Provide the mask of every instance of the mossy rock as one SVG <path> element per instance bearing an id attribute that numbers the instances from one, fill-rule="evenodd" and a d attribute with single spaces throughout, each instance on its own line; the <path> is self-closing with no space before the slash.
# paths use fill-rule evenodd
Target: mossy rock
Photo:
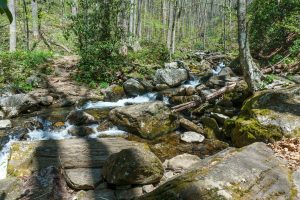
<path id="1" fill-rule="evenodd" d="M 238 118 L 235 122 L 235 126 L 232 131 L 231 136 L 233 144 L 237 147 L 242 147 L 250 144 L 256 142 L 273 142 L 282 138 L 283 134 L 280 128 L 276 127 L 277 126 L 269 125 L 265 126 L 260 124 L 257 120 L 253 119 Z M 233 125 L 232 123 L 228 123 L 227 127 L 229 128 L 229 127 Z"/>
<path id="2" fill-rule="evenodd" d="M 221 134 L 218 123 L 217 122 L 214 118 L 206 117 L 202 117 L 201 119 L 201 123 L 203 124 L 206 135 L 207 138 L 210 139 L 220 138 L 221 136 Z"/>
<path id="3" fill-rule="evenodd" d="M 300 85 L 276 91 L 269 91 L 259 92 L 245 102 L 243 106 L 240 114 L 235 122 L 231 121 L 227 121 L 225 128 L 227 135 L 231 135 L 232 140 L 235 145 L 239 147 L 247 145 L 257 141 L 270 142 L 281 139 L 283 137 L 296 137 L 300 136 Z"/>

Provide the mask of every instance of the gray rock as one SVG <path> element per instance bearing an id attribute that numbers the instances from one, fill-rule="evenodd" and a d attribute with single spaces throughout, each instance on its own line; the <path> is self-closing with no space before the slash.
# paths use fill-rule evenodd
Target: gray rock
<path id="1" fill-rule="evenodd" d="M 156 188 L 151 184 L 147 185 L 144 185 L 142 188 L 142 189 L 144 193 L 150 193 L 151 192 Z"/>
<path id="2" fill-rule="evenodd" d="M 155 88 L 158 92 L 159 91 L 165 90 L 171 88 L 166 84 L 156 84 Z"/>
<path id="3" fill-rule="evenodd" d="M 110 112 L 109 116 L 112 122 L 116 125 L 122 128 L 127 130 L 127 131 L 138 135 L 142 137 L 142 138 L 151 139 L 171 132 L 178 128 L 177 117 L 173 115 L 168 107 L 162 102 L 157 101 L 157 102 L 146 103 L 129 106 L 124 107 L 116 108 L 111 111 Z"/>
<path id="4" fill-rule="evenodd" d="M 12 128 L 12 124 L 10 120 L 0 120 L 0 129 L 5 129 Z"/>
<path id="5" fill-rule="evenodd" d="M 37 119 L 39 118 L 31 118 L 27 120 L 24 123 L 23 127 L 30 130 L 39 129 L 43 129 L 44 127 L 43 123 L 39 120 Z"/>
<path id="6" fill-rule="evenodd" d="M 3 119 L 4 119 L 5 115 L 5 113 L 4 112 L 0 110 L 0 120 Z"/>
<path id="7" fill-rule="evenodd" d="M 165 167 L 170 170 L 176 171 L 180 170 L 184 170 L 184 171 L 188 169 L 193 165 L 198 162 L 202 160 L 197 156 L 189 154 L 181 154 L 183 155 L 179 155 L 169 160 L 166 160 L 164 163 Z"/>
<path id="8" fill-rule="evenodd" d="M 128 96 L 136 96 L 141 95 L 145 93 L 146 93 L 146 89 L 145 88 L 140 82 L 136 80 L 131 78 L 132 79 L 130 79 L 125 82 L 124 82 L 123 86 L 124 90 Z"/>
<path id="9" fill-rule="evenodd" d="M 143 195 L 143 191 L 142 187 L 134 187 L 136 188 L 132 188 L 127 190 L 116 190 L 115 193 L 118 200 L 129 200 L 134 199 Z"/>
<path id="10" fill-rule="evenodd" d="M 180 138 L 183 141 L 189 143 L 197 142 L 200 143 L 204 141 L 205 137 L 202 135 L 198 133 L 194 132 L 186 132 L 182 134 Z"/>
<path id="11" fill-rule="evenodd" d="M 75 169 L 65 169 L 64 171 L 64 175 L 67 183 L 72 189 L 79 190 L 86 190 L 95 189 L 98 184 L 102 181 L 101 170 L 100 168 L 77 168 Z"/>
<path id="12" fill-rule="evenodd" d="M 166 84 L 170 87 L 175 87 L 181 84 L 187 80 L 188 80 L 188 71 L 185 69 L 175 69 L 167 68 L 165 69 L 160 69 L 156 71 L 155 77 L 156 83 L 161 84 Z"/>
<path id="13" fill-rule="evenodd" d="M 5 113 L 8 118 L 15 117 L 24 112 L 32 112 L 32 111 L 37 109 L 38 107 L 39 101 L 37 98 L 30 95 L 24 94 L 16 94 L 14 95 L 0 98 L 0 106 Z"/>
<path id="14" fill-rule="evenodd" d="M 156 155 L 152 153 L 149 149 L 145 148 L 131 148 L 129 149 L 125 149 L 118 153 L 111 155 L 106 161 L 103 167 L 103 176 L 106 181 L 111 184 L 116 185 L 132 185 L 136 184 L 139 185 L 143 185 L 155 183 L 159 182 L 163 175 L 164 171 L 162 164 Z"/>
<path id="15" fill-rule="evenodd" d="M 178 200 L 185 199 L 199 199 L 199 197 L 209 200 L 220 199 L 239 199 L 243 200 L 256 199 L 274 199 L 278 200 L 287 199 L 298 199 L 300 191 L 295 184 L 296 178 L 291 177 L 292 172 L 286 166 L 284 161 L 277 158 L 272 150 L 265 143 L 256 143 L 241 149 L 236 149 L 230 148 L 204 160 L 194 165 L 189 171 L 170 180 L 166 183 L 162 185 L 152 192 L 143 196 L 141 199 L 145 200 L 166 199 Z"/>
<path id="16" fill-rule="evenodd" d="M 46 97 L 42 97 L 40 100 L 41 105 L 46 106 L 51 106 L 49 105 L 53 104 L 54 98 L 51 96 L 44 96 Z"/>
<path id="17" fill-rule="evenodd" d="M 211 116 L 215 119 L 216 119 L 218 123 L 223 124 L 224 124 L 225 120 L 229 119 L 229 117 L 223 114 L 219 113 L 211 113 Z"/>
<path id="18" fill-rule="evenodd" d="M 93 124 L 97 123 L 97 122 L 93 116 L 87 113 L 80 110 L 76 110 L 78 111 L 73 111 L 67 116 L 66 121 L 68 121 L 70 124 L 79 126 L 84 125 Z"/>

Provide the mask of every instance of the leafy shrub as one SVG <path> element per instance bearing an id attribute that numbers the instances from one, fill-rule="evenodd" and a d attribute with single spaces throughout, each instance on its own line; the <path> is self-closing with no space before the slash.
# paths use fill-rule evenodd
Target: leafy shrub
<path id="1" fill-rule="evenodd" d="M 51 52 L 47 52 L 43 51 L 43 52 L 38 51 L 32 52 L 27 52 L 19 51 L 14 53 L 4 52 L 0 52 L 0 87 L 3 87 L 5 85 L 10 85 L 14 87 L 22 89 L 27 91 L 32 89 L 34 86 L 26 82 L 27 78 L 34 74 L 50 74 L 52 71 L 52 69 L 46 66 L 42 66 L 40 65 L 48 61 L 53 55 Z"/>

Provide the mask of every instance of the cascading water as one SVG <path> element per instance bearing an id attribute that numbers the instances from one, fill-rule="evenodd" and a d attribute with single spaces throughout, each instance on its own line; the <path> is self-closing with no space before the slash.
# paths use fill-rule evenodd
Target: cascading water
<path id="1" fill-rule="evenodd" d="M 126 106 L 127 104 L 131 104 L 144 103 L 154 101 L 156 100 L 157 94 L 155 93 L 148 93 L 146 94 L 141 96 L 133 97 L 135 98 L 130 98 L 122 99 L 116 102 L 105 102 L 101 101 L 93 103 L 94 102 L 89 102 L 83 106 L 83 109 L 87 109 L 96 108 L 100 109 L 103 108 L 109 108 Z"/>

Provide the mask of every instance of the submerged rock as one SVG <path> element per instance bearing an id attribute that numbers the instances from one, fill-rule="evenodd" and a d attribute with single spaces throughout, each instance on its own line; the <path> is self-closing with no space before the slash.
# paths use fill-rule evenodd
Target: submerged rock
<path id="1" fill-rule="evenodd" d="M 106 161 L 103 167 L 103 176 L 109 184 L 118 185 L 133 185 L 131 184 L 145 185 L 159 182 L 163 175 L 164 170 L 161 162 L 156 155 L 152 153 L 149 149 L 145 148 L 130 148 L 122 150 L 118 153 L 111 155 Z"/>
<path id="2" fill-rule="evenodd" d="M 124 82 L 123 86 L 124 90 L 128 96 L 136 96 L 141 95 L 147 92 L 144 86 L 139 81 L 132 78 L 130 79 L 125 82 Z"/>
<path id="3" fill-rule="evenodd" d="M 118 126 L 125 129 L 129 132 L 135 133 L 143 138 L 150 139 L 169 133 L 173 131 L 178 128 L 177 117 L 171 113 L 170 109 L 161 102 L 156 102 L 146 103 L 135 105 L 117 108 L 112 110 L 109 115 L 110 118 L 113 123 Z"/>
<path id="4" fill-rule="evenodd" d="M 247 145 L 257 141 L 270 142 L 281 139 L 283 136 L 292 137 L 300 136 L 300 99 L 300 87 L 298 86 L 293 87 L 281 90 L 261 92 L 257 94 L 246 102 L 242 108 L 242 112 L 235 121 L 226 121 L 227 130 L 231 136 L 234 144 L 239 147 Z"/>
<path id="5" fill-rule="evenodd" d="M 188 71 L 185 69 L 167 68 L 165 69 L 160 69 L 156 71 L 155 78 L 157 84 L 166 84 L 170 87 L 175 87 L 181 84 L 187 80 L 188 80 Z"/>
<path id="6" fill-rule="evenodd" d="M 193 199 L 198 200 L 200 196 L 202 199 L 212 200 L 219 199 L 239 199 L 243 200 L 254 199 L 298 199 L 300 195 L 299 187 L 295 185 L 298 181 L 296 176 L 286 167 L 284 161 L 280 160 L 275 156 L 273 151 L 263 143 L 256 143 L 241 149 L 236 149 L 230 148 L 215 155 L 201 161 L 196 164 L 187 172 L 175 178 L 168 181 L 152 192 L 143 196 L 138 199 L 149 200 L 170 199 L 174 200 L 189 199 Z"/>

